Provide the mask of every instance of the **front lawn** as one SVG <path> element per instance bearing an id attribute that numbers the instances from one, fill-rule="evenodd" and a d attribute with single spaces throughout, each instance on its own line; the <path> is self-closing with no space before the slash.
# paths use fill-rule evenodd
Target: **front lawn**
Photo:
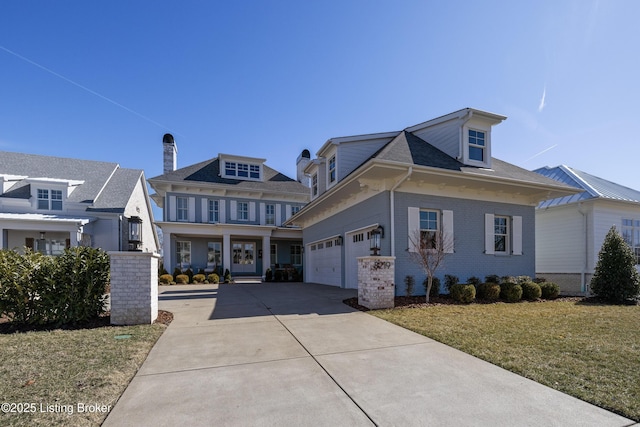
<path id="1" fill-rule="evenodd" d="M 0 425 L 25 426 L 50 426 L 54 425 L 97 426 L 102 423 L 145 359 L 148 353 L 167 326 L 157 324 L 122 327 L 106 326 L 84 329 L 5 333 L 0 335 L 0 401 L 2 408 L 0 415 Z"/>
<path id="2" fill-rule="evenodd" d="M 368 311 L 373 315 L 424 335 L 543 384 L 640 422 L 640 306 L 622 306 L 593 304 L 580 301 L 535 302 L 458 305 L 432 305 L 421 308 L 402 308 Z"/>

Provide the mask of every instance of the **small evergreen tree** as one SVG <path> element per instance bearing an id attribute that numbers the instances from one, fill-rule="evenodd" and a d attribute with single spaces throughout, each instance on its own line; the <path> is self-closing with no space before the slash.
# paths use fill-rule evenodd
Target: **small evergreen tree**
<path id="1" fill-rule="evenodd" d="M 628 299 L 636 298 L 640 293 L 640 275 L 635 268 L 636 258 L 632 250 L 617 231 L 614 225 L 609 231 L 600 250 L 594 276 L 591 281 L 591 288 L 594 294 L 605 299 L 616 302 L 622 302 Z"/>

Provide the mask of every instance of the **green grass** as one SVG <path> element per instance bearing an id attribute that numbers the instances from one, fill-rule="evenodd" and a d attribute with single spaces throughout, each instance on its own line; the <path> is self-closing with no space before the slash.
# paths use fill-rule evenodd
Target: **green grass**
<path id="1" fill-rule="evenodd" d="M 601 305 L 570 302 L 539 302 L 539 303 L 451 305 L 372 311 L 368 313 L 429 337 L 545 385 L 640 422 L 640 306 Z"/>
<path id="2" fill-rule="evenodd" d="M 57 425 L 92 426 L 101 425 L 108 412 L 78 413 L 78 403 L 106 405 L 113 407 L 145 359 L 148 353 L 166 327 L 159 324 L 122 327 L 103 327 L 92 329 L 42 331 L 0 335 L 0 403 L 34 403 L 35 413 L 0 413 L 0 425 L 25 426 L 48 426 Z M 120 335 L 132 335 L 127 339 L 115 339 Z M 72 415 L 67 414 L 69 406 L 74 410 Z"/>

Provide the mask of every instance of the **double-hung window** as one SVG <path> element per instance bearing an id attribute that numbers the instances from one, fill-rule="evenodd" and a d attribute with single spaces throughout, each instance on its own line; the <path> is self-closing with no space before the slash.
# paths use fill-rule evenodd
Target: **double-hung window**
<path id="1" fill-rule="evenodd" d="M 439 220 L 439 212 L 432 210 L 420 210 L 420 243 L 424 248 L 431 249 L 436 249 L 438 244 Z"/>
<path id="2" fill-rule="evenodd" d="M 268 225 L 275 225 L 275 205 L 273 204 L 267 204 L 265 207 L 265 224 Z"/>
<path id="3" fill-rule="evenodd" d="M 486 162 L 486 156 L 485 152 L 486 148 L 486 132 L 470 129 L 468 131 L 468 156 L 470 160 L 481 162 Z"/>
<path id="4" fill-rule="evenodd" d="M 176 241 L 177 249 L 177 255 L 176 259 L 180 266 L 183 267 L 187 266 L 191 264 L 191 241 Z"/>
<path id="5" fill-rule="evenodd" d="M 208 200 L 208 222 L 213 223 L 215 223 L 219 222 L 219 201 L 217 200 Z"/>
<path id="6" fill-rule="evenodd" d="M 221 242 L 208 242 L 208 250 L 207 265 L 211 267 L 217 267 L 222 265 L 222 246 Z"/>
<path id="7" fill-rule="evenodd" d="M 38 205 L 38 209 L 44 209 L 48 210 L 49 208 L 49 190 L 43 189 L 38 189 L 37 192 Z"/>
<path id="8" fill-rule="evenodd" d="M 302 263 L 302 246 L 300 245 L 291 245 L 290 250 L 290 258 L 291 264 L 296 265 L 301 265 Z"/>
<path id="9" fill-rule="evenodd" d="M 37 189 L 37 208 L 43 210 L 62 210 L 62 190 Z"/>
<path id="10" fill-rule="evenodd" d="M 336 181 L 336 157 L 334 154 L 330 159 L 328 165 L 328 169 L 329 182 L 332 183 Z"/>
<path id="11" fill-rule="evenodd" d="M 246 202 L 238 202 L 237 205 L 237 216 L 238 220 L 244 221 L 248 221 L 249 219 L 249 212 L 248 203 Z"/>
<path id="12" fill-rule="evenodd" d="M 312 197 L 314 197 L 318 195 L 318 175 L 316 174 L 315 173 L 312 177 Z"/>
<path id="13" fill-rule="evenodd" d="M 504 254 L 509 253 L 509 218 L 505 216 L 494 216 L 494 249 L 495 253 L 500 253 Z"/>
<path id="14" fill-rule="evenodd" d="M 186 197 L 177 197 L 176 200 L 176 215 L 177 221 L 188 221 L 188 198 Z"/>

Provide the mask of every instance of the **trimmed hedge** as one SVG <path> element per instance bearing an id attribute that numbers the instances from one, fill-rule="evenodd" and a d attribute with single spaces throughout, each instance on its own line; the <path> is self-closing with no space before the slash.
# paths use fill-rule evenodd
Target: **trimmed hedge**
<path id="1" fill-rule="evenodd" d="M 5 315 L 18 324 L 41 325 L 51 324 L 56 326 L 80 323 L 98 317 L 105 312 L 105 291 L 109 283 L 110 265 L 109 258 L 106 252 L 99 249 L 84 247 L 66 248 L 63 254 L 57 257 L 52 257 L 33 252 L 27 249 L 24 255 L 11 250 L 0 250 L 0 315 Z"/>
<path id="2" fill-rule="evenodd" d="M 496 301 L 500 298 L 500 294 L 501 290 L 499 283 L 490 282 L 486 282 L 478 285 L 477 290 L 477 298 L 486 300 L 491 301 Z"/>
<path id="3" fill-rule="evenodd" d="M 159 283 L 164 285 L 168 285 L 172 283 L 174 278 L 173 277 L 171 274 L 162 274 L 159 278 Z"/>
<path id="4" fill-rule="evenodd" d="M 542 293 L 540 286 L 532 281 L 528 281 L 521 284 L 522 290 L 522 298 L 527 300 L 534 301 L 540 298 Z"/>
<path id="5" fill-rule="evenodd" d="M 205 282 L 206 277 L 204 274 L 200 274 L 200 273 L 193 276 L 193 283 L 200 284 Z"/>
<path id="6" fill-rule="evenodd" d="M 500 294 L 500 298 L 508 302 L 516 302 L 521 300 L 522 296 L 522 287 L 516 283 L 510 282 L 507 282 L 500 284 L 501 291 Z"/>
<path id="7" fill-rule="evenodd" d="M 555 299 L 559 296 L 560 289 L 559 285 L 552 282 L 544 282 L 539 284 L 541 291 L 541 297 L 544 299 Z"/>
<path id="8" fill-rule="evenodd" d="M 189 282 L 189 276 L 185 274 L 180 274 L 176 276 L 176 281 L 175 279 L 176 284 L 188 284 Z"/>
<path id="9" fill-rule="evenodd" d="M 207 279 L 210 284 L 218 284 L 219 282 L 219 278 L 218 274 L 214 273 L 207 275 Z"/>
<path id="10" fill-rule="evenodd" d="M 470 284 L 455 284 L 451 286 L 450 292 L 451 296 L 455 301 L 468 304 L 474 301 L 476 296 L 476 290 L 474 286 Z"/>

